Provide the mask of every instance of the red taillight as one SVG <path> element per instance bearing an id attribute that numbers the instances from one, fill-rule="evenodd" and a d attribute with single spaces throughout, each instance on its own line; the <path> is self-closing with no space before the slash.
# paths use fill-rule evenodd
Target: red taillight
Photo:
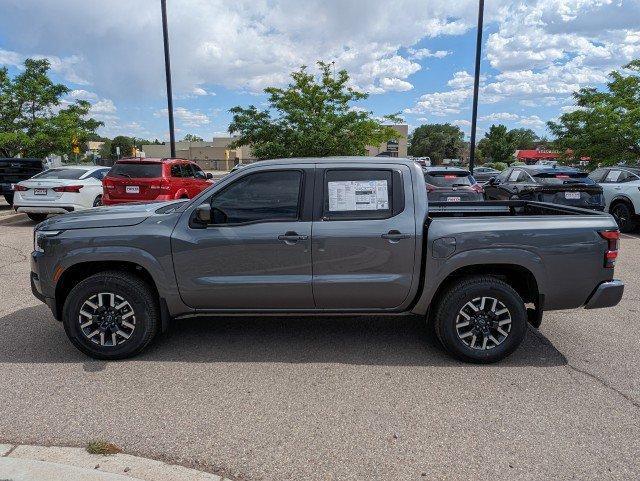
<path id="1" fill-rule="evenodd" d="M 444 178 L 450 180 L 457 179 L 458 176 L 454 175 L 444 175 Z"/>
<path id="2" fill-rule="evenodd" d="M 563 174 L 560 174 L 556 175 L 556 178 L 559 179 L 568 179 L 571 177 L 568 175 Z"/>
<path id="3" fill-rule="evenodd" d="M 618 255 L 620 234 L 619 230 L 610 230 L 606 231 L 600 231 L 598 234 L 608 242 L 607 250 L 605 252 L 604 262 L 606 268 L 613 268 Z"/>
<path id="4" fill-rule="evenodd" d="M 16 185 L 13 186 L 13 190 L 16 191 L 26 191 L 30 189 L 26 187 L 21 185 L 16 184 Z"/>
<path id="5" fill-rule="evenodd" d="M 54 192 L 63 193 L 79 193 L 80 191 L 83 187 L 82 185 L 73 185 L 69 186 L 63 186 L 51 188 Z"/>
<path id="6" fill-rule="evenodd" d="M 474 191 L 481 194 L 484 193 L 484 190 L 482 186 L 478 184 L 474 184 L 470 186 Z"/>

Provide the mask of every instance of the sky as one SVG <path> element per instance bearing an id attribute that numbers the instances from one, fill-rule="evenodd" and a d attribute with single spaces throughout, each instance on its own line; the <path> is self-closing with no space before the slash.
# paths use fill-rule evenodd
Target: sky
<path id="1" fill-rule="evenodd" d="M 350 72 L 352 86 L 371 95 L 356 105 L 379 116 L 399 112 L 412 129 L 424 123 L 454 123 L 469 135 L 478 2 L 462 0 L 167 0 L 177 139 L 190 132 L 207 140 L 227 134 L 231 107 L 253 105 L 266 109 L 265 86 L 286 86 L 291 71 L 322 59 Z M 105 124 L 98 132 L 105 136 L 126 135 L 165 141 L 168 137 L 160 0 L 0 0 L 0 63 L 16 75 L 26 57 L 47 57 L 52 64 L 52 77 L 71 89 L 65 100 L 84 99 L 92 103 L 91 115 Z M 546 123 L 573 109 L 572 92 L 584 86 L 604 87 L 609 72 L 640 56 L 640 0 L 539 0 L 527 1 L 487 0 L 485 10 L 478 131 L 479 137 L 495 122 L 514 128 L 528 128 L 547 136 Z"/>

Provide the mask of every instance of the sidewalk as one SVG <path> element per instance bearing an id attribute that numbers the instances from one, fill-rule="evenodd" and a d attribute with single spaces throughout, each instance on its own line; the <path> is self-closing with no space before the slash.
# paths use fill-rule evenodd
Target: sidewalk
<path id="1" fill-rule="evenodd" d="M 0 444 L 0 480 L 23 481 L 185 481 L 231 481 L 230 479 L 180 466 L 121 453 L 110 455 L 89 454 L 84 448 L 58 447 L 44 447 L 40 446 Z"/>

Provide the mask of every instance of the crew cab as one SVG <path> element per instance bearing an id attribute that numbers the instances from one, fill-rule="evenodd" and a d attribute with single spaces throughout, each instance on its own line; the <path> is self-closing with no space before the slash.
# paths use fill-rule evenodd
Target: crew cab
<path id="1" fill-rule="evenodd" d="M 109 205 L 137 202 L 156 202 L 177 199 L 185 199 L 192 198 L 211 185 L 213 176 L 204 172 L 195 162 L 186 159 L 126 158 L 116 162 L 103 180 L 103 189 L 102 204 Z"/>
<path id="2" fill-rule="evenodd" d="M 336 157 L 261 161 L 238 170 L 190 200 L 109 207 L 61 215 L 39 224 L 34 233 L 34 251 L 31 257 L 31 282 L 33 293 L 50 307 L 56 319 L 61 320 L 71 342 L 84 353 L 100 359 L 119 359 L 139 354 L 172 320 L 190 316 L 358 314 L 375 315 L 419 315 L 432 324 L 443 346 L 454 356 L 472 362 L 496 362 L 513 352 L 523 341 L 529 324 L 539 327 L 544 310 L 610 307 L 620 302 L 624 285 L 613 277 L 620 233 L 611 215 L 590 210 L 529 201 L 429 203 L 422 168 L 411 160 L 394 158 Z"/>

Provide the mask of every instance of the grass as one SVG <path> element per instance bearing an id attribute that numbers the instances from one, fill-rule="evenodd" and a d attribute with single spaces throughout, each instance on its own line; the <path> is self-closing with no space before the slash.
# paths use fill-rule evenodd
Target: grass
<path id="1" fill-rule="evenodd" d="M 86 451 L 91 454 L 106 455 L 111 455 L 116 454 L 122 452 L 122 449 L 115 444 L 103 441 L 95 441 L 90 443 L 86 447 Z"/>

